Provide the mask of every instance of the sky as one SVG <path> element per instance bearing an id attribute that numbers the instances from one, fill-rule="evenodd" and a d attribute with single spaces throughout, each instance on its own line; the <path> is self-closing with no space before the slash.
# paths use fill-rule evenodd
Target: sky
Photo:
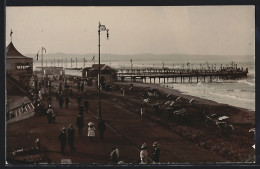
<path id="1" fill-rule="evenodd" d="M 23 54 L 31 54 L 36 53 L 40 50 L 42 46 L 46 48 L 47 53 L 70 53 L 75 54 L 98 53 L 98 23 L 100 22 L 108 28 L 110 33 L 109 39 L 107 40 L 105 31 L 101 32 L 101 52 L 111 54 L 139 54 L 143 53 L 162 54 L 183 54 L 206 55 L 255 55 L 255 6 L 170 6 L 166 7 L 162 6 L 144 7 L 93 7 L 6 7 L 6 46 L 11 42 L 10 33 L 12 28 L 12 41 L 16 48 Z"/>

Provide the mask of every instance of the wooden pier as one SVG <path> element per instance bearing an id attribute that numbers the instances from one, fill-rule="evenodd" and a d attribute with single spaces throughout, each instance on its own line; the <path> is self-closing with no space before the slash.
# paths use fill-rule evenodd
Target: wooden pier
<path id="1" fill-rule="evenodd" d="M 151 84 L 153 80 L 154 84 L 157 78 L 159 82 L 160 83 L 164 83 L 168 82 L 169 79 L 172 79 L 172 82 L 175 83 L 179 81 L 182 83 L 188 80 L 189 83 L 195 82 L 198 83 L 201 78 L 203 82 L 207 82 L 206 81 L 207 78 L 209 82 L 213 82 L 213 79 L 236 79 L 240 78 L 247 77 L 248 69 L 246 68 L 245 70 L 238 68 L 239 69 L 235 68 L 227 67 L 229 68 L 222 68 L 218 70 L 214 69 L 207 70 L 203 69 L 183 69 L 155 68 L 157 69 L 151 68 L 144 68 L 132 69 L 128 68 L 124 69 L 117 69 L 117 80 L 126 81 L 124 80 L 128 79 L 134 82 L 138 79 L 139 80 L 146 83 L 147 79 Z"/>

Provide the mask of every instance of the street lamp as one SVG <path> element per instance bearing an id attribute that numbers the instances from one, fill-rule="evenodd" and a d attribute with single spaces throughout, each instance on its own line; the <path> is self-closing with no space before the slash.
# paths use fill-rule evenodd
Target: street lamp
<path id="1" fill-rule="evenodd" d="M 42 81 L 43 79 L 43 73 L 44 75 L 43 68 L 43 52 L 44 50 L 46 54 L 46 50 L 43 46 L 41 52 L 42 54 L 41 62 L 42 72 Z"/>
<path id="2" fill-rule="evenodd" d="M 99 60 L 98 75 L 98 118 L 101 119 L 102 119 L 101 109 L 100 94 L 100 86 L 101 88 L 100 83 L 100 45 L 101 47 L 100 42 L 100 32 L 102 31 L 106 31 L 107 33 L 107 40 L 109 37 L 109 29 L 106 28 L 105 25 L 101 25 L 100 21 L 99 23 L 98 30 L 99 41 L 98 39 L 99 45 L 98 43 L 99 49 Z"/>

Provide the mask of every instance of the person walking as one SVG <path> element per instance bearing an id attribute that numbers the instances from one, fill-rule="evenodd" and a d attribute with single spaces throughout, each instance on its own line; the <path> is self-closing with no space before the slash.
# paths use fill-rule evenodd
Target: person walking
<path id="1" fill-rule="evenodd" d="M 35 141 L 36 145 L 36 149 L 39 150 L 40 150 L 40 141 L 38 137 L 37 138 Z"/>
<path id="2" fill-rule="evenodd" d="M 89 106 L 89 101 L 85 98 L 84 103 L 84 107 L 87 115 Z"/>
<path id="3" fill-rule="evenodd" d="M 65 151 L 66 141 L 66 129 L 67 128 L 63 127 L 58 137 L 58 138 L 60 142 L 60 154 L 61 152 L 64 156 L 65 152 L 64 149 Z"/>
<path id="4" fill-rule="evenodd" d="M 76 120 L 76 124 L 78 128 L 79 136 L 82 136 L 82 131 L 84 124 L 83 117 L 80 115 L 79 114 Z"/>
<path id="5" fill-rule="evenodd" d="M 51 81 L 49 79 L 48 84 L 48 94 L 51 95 Z"/>
<path id="6" fill-rule="evenodd" d="M 52 102 L 52 100 L 51 95 L 48 95 L 47 99 L 49 104 L 53 103 Z"/>
<path id="7" fill-rule="evenodd" d="M 103 142 L 104 134 L 105 129 L 106 131 L 106 126 L 104 120 L 101 118 L 99 119 L 98 128 L 100 136 L 100 138 Z"/>
<path id="8" fill-rule="evenodd" d="M 75 129 L 74 129 L 72 124 L 70 124 L 67 133 L 68 131 L 68 143 L 70 147 L 72 153 L 73 150 L 75 150 L 74 143 L 74 139 Z"/>
<path id="9" fill-rule="evenodd" d="M 41 102 L 42 100 L 42 95 L 41 91 L 39 91 L 38 96 L 38 97 L 40 100 Z"/>
<path id="10" fill-rule="evenodd" d="M 84 80 L 81 85 L 81 93 L 85 92 L 84 91 Z"/>
<path id="11" fill-rule="evenodd" d="M 70 100 L 68 99 L 70 98 L 66 96 L 65 99 L 65 105 L 66 109 L 68 109 Z"/>
<path id="12" fill-rule="evenodd" d="M 53 123 L 52 122 L 52 118 L 53 114 L 54 113 L 51 105 L 49 105 L 49 107 L 47 111 L 47 119 L 49 124 Z"/>
<path id="13" fill-rule="evenodd" d="M 83 116 L 84 108 L 84 106 L 80 104 L 79 109 L 79 113 L 82 117 Z"/>
<path id="14" fill-rule="evenodd" d="M 79 80 L 77 82 L 78 92 L 80 92 L 80 79 L 76 79 Z"/>
<path id="15" fill-rule="evenodd" d="M 62 82 L 60 80 L 59 87 L 59 91 L 58 91 L 61 96 L 62 92 Z"/>
<path id="16" fill-rule="evenodd" d="M 58 88 L 58 84 L 55 88 L 55 95 L 57 102 L 59 99 L 59 95 Z"/>
<path id="17" fill-rule="evenodd" d="M 144 106 L 142 105 L 140 110 L 141 120 L 143 120 L 143 117 L 145 110 Z"/>
<path id="18" fill-rule="evenodd" d="M 81 95 L 79 94 L 77 98 L 78 106 L 82 105 L 81 104 Z"/>
<path id="19" fill-rule="evenodd" d="M 90 139 L 94 137 L 95 137 L 95 130 L 94 123 L 93 122 L 89 122 L 88 125 L 89 126 L 88 129 L 88 136 Z"/>
<path id="20" fill-rule="evenodd" d="M 63 95 L 59 95 L 59 104 L 61 109 L 63 109 L 63 106 L 64 100 L 62 96 Z"/>
<path id="21" fill-rule="evenodd" d="M 140 156 L 141 164 L 147 164 L 148 162 L 148 155 L 146 143 L 143 143 L 141 147 Z"/>
<path id="22" fill-rule="evenodd" d="M 154 142 L 153 144 L 153 148 L 152 157 L 153 163 L 159 163 L 159 161 L 160 151 L 158 142 Z"/>

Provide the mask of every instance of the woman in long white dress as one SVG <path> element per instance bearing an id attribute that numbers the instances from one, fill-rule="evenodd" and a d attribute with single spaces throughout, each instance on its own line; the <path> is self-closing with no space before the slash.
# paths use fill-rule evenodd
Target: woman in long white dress
<path id="1" fill-rule="evenodd" d="M 89 128 L 88 126 L 88 137 L 91 138 L 95 137 L 95 130 L 94 123 L 90 122 L 88 124 Z"/>

